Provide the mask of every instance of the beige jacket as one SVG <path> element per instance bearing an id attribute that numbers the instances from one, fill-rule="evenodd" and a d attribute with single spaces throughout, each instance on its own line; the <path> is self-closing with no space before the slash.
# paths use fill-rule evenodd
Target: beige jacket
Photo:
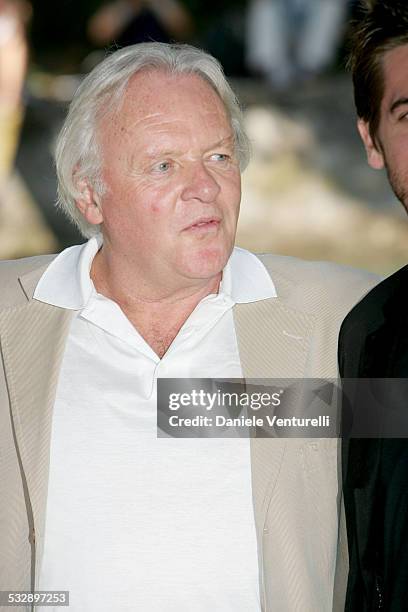
<path id="1" fill-rule="evenodd" d="M 51 423 L 57 380 L 72 312 L 33 300 L 32 296 L 37 283 L 50 261 L 49 256 L 0 264 L 0 337 L 2 361 L 0 369 L 0 590 L 28 590 L 36 584 L 42 553 L 48 478 Z M 339 528 L 338 441 L 327 439 L 252 439 L 251 446 L 253 500 L 258 541 L 261 589 L 263 612 L 328 612 L 333 609 L 342 610 L 347 562 L 344 547 L 340 545 L 336 571 L 336 555 Z M 331 264 L 306 262 L 290 258 L 267 255 L 262 257 L 276 285 L 278 297 L 254 303 L 235 305 L 234 316 L 243 371 L 246 378 L 337 377 L 337 337 L 340 323 L 353 304 L 378 281 L 376 277 Z M 333 586 L 336 572 L 336 593 L 333 604 Z"/>

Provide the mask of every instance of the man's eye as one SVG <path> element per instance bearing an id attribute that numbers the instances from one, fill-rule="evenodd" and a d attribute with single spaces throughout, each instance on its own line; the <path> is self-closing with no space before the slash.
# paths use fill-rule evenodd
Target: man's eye
<path id="1" fill-rule="evenodd" d="M 224 162 L 229 161 L 230 157 L 229 155 L 225 154 L 220 154 L 219 153 L 211 155 L 211 160 L 215 161 Z"/>
<path id="2" fill-rule="evenodd" d="M 170 168 L 170 162 L 165 161 L 167 162 L 162 162 L 158 163 L 154 166 L 153 167 L 153 171 L 157 173 L 166 173 Z"/>

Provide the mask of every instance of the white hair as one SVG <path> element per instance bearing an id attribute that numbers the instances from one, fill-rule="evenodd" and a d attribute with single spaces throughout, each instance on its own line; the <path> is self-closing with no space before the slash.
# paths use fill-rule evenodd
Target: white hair
<path id="1" fill-rule="evenodd" d="M 141 70 L 157 69 L 176 74 L 196 74 L 203 78 L 212 86 L 223 102 L 230 120 L 241 170 L 248 164 L 250 153 L 249 141 L 244 129 L 242 115 L 238 101 L 223 73 L 222 67 L 215 58 L 201 50 L 185 44 L 143 43 L 119 50 L 108 56 L 82 81 L 75 94 L 57 141 L 55 156 L 58 185 L 58 205 L 77 226 L 82 234 L 88 238 L 100 232 L 100 226 L 89 224 L 77 208 L 75 201 L 81 196 L 76 184 L 82 179 L 86 179 L 99 195 L 103 195 L 105 189 L 101 176 L 102 156 L 98 146 L 97 127 L 102 115 L 113 110 L 118 110 L 130 78 Z"/>

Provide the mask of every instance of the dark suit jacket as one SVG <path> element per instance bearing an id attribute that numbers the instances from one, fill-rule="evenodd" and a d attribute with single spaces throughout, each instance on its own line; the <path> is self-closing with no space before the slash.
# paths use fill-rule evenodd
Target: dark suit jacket
<path id="1" fill-rule="evenodd" d="M 385 610 L 395 612 L 408 610 L 408 439 L 343 439 L 343 459 L 344 497 L 346 513 L 350 564 L 346 604 L 346 611 L 364 612 L 375 610 Z M 408 265 L 374 288 L 348 315 L 341 328 L 339 344 L 339 359 L 340 373 L 343 378 L 408 378 Z M 391 399 L 399 408 L 408 409 L 408 395 L 401 391 L 404 387 L 404 383 L 398 387 L 398 396 Z"/>

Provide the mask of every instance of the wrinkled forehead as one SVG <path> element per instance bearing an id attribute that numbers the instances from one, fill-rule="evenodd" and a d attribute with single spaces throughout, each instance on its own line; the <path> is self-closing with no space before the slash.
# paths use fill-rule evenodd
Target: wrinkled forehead
<path id="1" fill-rule="evenodd" d="M 172 118 L 177 115 L 191 116 L 196 115 L 211 114 L 218 115 L 219 119 L 227 122 L 231 126 L 229 114 L 225 105 L 215 88 L 207 79 L 196 73 L 173 73 L 160 69 L 145 69 L 131 77 L 124 90 L 118 94 L 117 99 L 110 100 L 100 118 L 100 127 L 104 128 L 107 119 L 109 119 L 108 124 L 116 123 L 137 125 L 137 122 L 154 115 L 164 120 Z"/>
<path id="2" fill-rule="evenodd" d="M 170 74 L 163 71 L 141 71 L 129 81 L 119 108 L 108 117 L 100 121 L 98 139 L 102 155 L 105 159 L 120 155 L 122 157 L 135 151 L 141 146 L 144 152 L 149 149 L 186 150 L 204 149 L 214 143 L 230 138 L 234 143 L 235 139 L 231 122 L 222 100 L 212 87 L 201 77 L 194 74 Z"/>

